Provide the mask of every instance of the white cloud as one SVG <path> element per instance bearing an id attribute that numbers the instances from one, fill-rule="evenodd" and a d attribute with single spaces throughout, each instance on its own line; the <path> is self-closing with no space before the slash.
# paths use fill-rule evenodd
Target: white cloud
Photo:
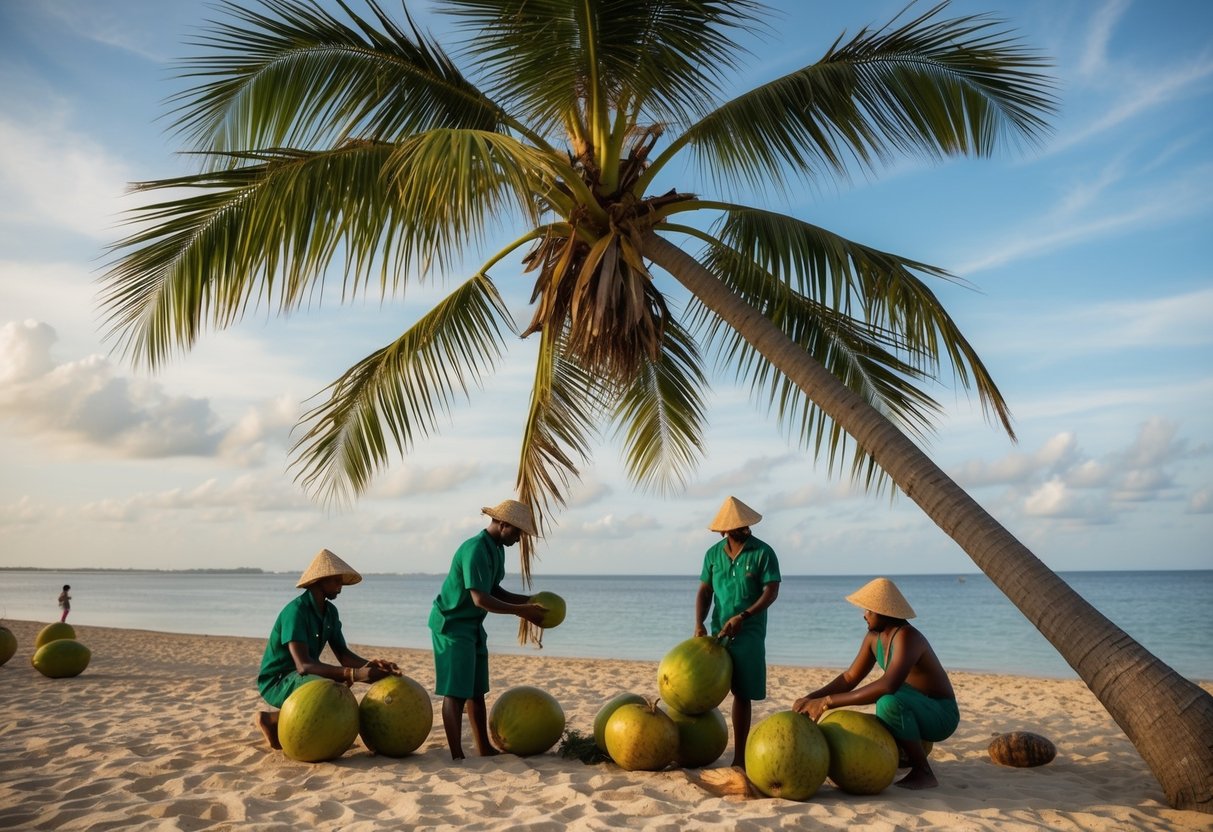
<path id="1" fill-rule="evenodd" d="M 1186 510 L 1188 514 L 1208 514 L 1213 513 L 1213 489 L 1207 488 L 1203 488 L 1194 492 L 1189 499 Z"/>
<path id="2" fill-rule="evenodd" d="M 1097 76 L 1107 70 L 1107 46 L 1116 24 L 1129 6 L 1128 0 L 1111 0 L 1099 8 L 1093 17 L 1091 27 L 1084 42 L 1079 64 L 1079 72 L 1085 77 Z"/>

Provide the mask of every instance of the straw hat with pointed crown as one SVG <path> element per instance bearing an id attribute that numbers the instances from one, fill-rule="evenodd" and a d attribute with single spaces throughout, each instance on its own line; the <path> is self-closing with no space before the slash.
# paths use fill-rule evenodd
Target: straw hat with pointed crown
<path id="1" fill-rule="evenodd" d="M 763 516 L 733 496 L 729 496 L 724 501 L 708 529 L 714 532 L 725 532 L 754 525 L 761 521 Z"/>
<path id="2" fill-rule="evenodd" d="M 298 588 L 307 587 L 327 577 L 341 576 L 343 585 L 357 584 L 362 580 L 362 576 L 339 557 L 327 549 L 322 549 L 314 558 L 297 583 Z"/>
<path id="3" fill-rule="evenodd" d="M 482 512 L 496 520 L 507 523 L 519 529 L 530 536 L 537 536 L 533 515 L 530 508 L 525 504 L 515 500 L 507 499 L 495 506 L 482 508 Z"/>
<path id="4" fill-rule="evenodd" d="M 845 596 L 845 600 L 859 607 L 891 618 L 908 619 L 916 617 L 913 609 L 893 582 L 886 578 L 880 577 L 874 579 L 852 594 Z"/>

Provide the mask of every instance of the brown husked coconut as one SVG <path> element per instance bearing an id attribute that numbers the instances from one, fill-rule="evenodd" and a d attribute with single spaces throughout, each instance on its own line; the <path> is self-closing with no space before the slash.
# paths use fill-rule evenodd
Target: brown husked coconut
<path id="1" fill-rule="evenodd" d="M 988 747 L 988 752 L 992 760 L 997 764 L 1015 767 L 1034 767 L 1044 765 L 1052 761 L 1056 755 L 1056 746 L 1047 738 L 1031 732 L 1021 731 L 1014 731 L 996 736 Z"/>

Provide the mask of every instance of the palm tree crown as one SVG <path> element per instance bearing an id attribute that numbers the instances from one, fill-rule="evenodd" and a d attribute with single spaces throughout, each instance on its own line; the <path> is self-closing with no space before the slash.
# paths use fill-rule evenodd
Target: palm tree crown
<path id="1" fill-rule="evenodd" d="M 534 273 L 533 318 L 520 333 L 540 340 L 532 402 L 525 418 L 517 487 L 544 525 L 604 425 L 622 434 L 630 476 L 643 485 L 662 488 L 680 483 L 700 458 L 706 348 L 733 364 L 804 439 L 836 461 L 848 438 L 769 363 L 694 301 L 677 315 L 643 251 L 645 232 L 678 233 L 703 243 L 703 263 L 866 400 L 916 434 L 928 429 L 938 408 L 921 384 L 946 362 L 1010 431 L 1007 406 L 977 355 L 921 277 L 951 278 L 941 269 L 855 243 L 791 216 L 683 192 L 649 193 L 672 160 L 690 155 L 718 189 L 845 175 L 855 165 L 871 169 L 894 154 L 990 153 L 1005 136 L 1033 140 L 1052 104 L 1041 61 L 984 18 L 942 19 L 943 3 L 904 23 L 838 40 L 821 60 L 726 101 L 723 86 L 741 56 L 736 35 L 761 29 L 766 9 L 749 0 L 451 0 L 440 4 L 464 33 L 474 81 L 409 19 L 400 27 L 372 0 L 366 18 L 342 4 L 344 20 L 305 0 L 263 0 L 256 9 L 225 3 L 229 15 L 198 42 L 205 53 L 183 63 L 183 76 L 198 82 L 175 98 L 176 125 L 205 162 L 204 173 L 136 184 L 138 190 L 186 189 L 187 196 L 137 209 L 132 219 L 148 226 L 119 243 L 104 299 L 114 331 L 134 357 L 153 366 L 194 341 L 206 323 L 222 328 L 259 300 L 289 312 L 313 297 L 335 259 L 343 258 L 342 298 L 402 292 L 407 282 L 444 274 L 504 216 L 520 219 L 522 233 L 391 344 L 369 355 L 332 384 L 323 403 L 309 413 L 295 450 L 297 471 L 311 491 L 343 500 L 363 490 L 394 449 L 404 453 L 498 359 L 514 326 L 489 271 L 513 253 Z M 879 483 L 879 470 L 855 447 L 852 464 Z"/>

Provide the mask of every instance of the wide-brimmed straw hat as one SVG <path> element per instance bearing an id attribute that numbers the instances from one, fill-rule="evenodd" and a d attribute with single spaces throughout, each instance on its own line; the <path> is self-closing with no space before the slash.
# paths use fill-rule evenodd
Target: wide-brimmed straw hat
<path id="1" fill-rule="evenodd" d="M 341 576 L 343 585 L 357 584 L 362 580 L 362 576 L 339 557 L 325 547 L 316 555 L 297 583 L 297 588 L 303 588 L 327 577 Z"/>
<path id="2" fill-rule="evenodd" d="M 880 577 L 874 579 L 852 594 L 845 596 L 845 600 L 859 607 L 891 618 L 908 619 L 915 617 L 914 610 L 893 582 L 886 578 Z"/>
<path id="3" fill-rule="evenodd" d="M 733 496 L 729 496 L 724 501 L 708 529 L 714 532 L 725 532 L 754 525 L 761 521 L 763 516 Z"/>
<path id="4" fill-rule="evenodd" d="M 495 506 L 482 508 L 482 512 L 492 518 L 509 524 L 532 536 L 537 536 L 533 515 L 530 508 L 525 504 L 515 500 L 507 499 Z"/>

